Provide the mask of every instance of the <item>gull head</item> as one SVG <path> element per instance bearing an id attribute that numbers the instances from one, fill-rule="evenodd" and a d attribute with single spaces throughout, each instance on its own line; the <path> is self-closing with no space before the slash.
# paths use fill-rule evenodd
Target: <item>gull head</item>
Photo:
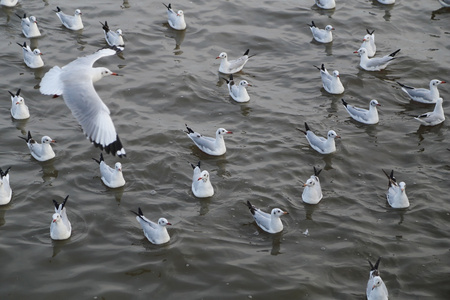
<path id="1" fill-rule="evenodd" d="M 121 29 L 117 29 L 116 32 L 119 36 L 122 36 L 122 30 Z"/>
<path id="2" fill-rule="evenodd" d="M 400 181 L 399 186 L 402 192 L 404 192 L 406 188 L 406 186 L 405 182 L 401 182 Z"/>
<path id="3" fill-rule="evenodd" d="M 359 50 L 353 52 L 353 53 L 357 53 L 361 56 L 363 56 L 365 53 L 367 56 L 367 52 L 365 48 L 362 48 L 358 49 Z"/>
<path id="4" fill-rule="evenodd" d="M 34 16 L 30 16 L 29 19 L 31 23 L 37 23 L 36 17 Z"/>
<path id="5" fill-rule="evenodd" d="M 327 25 L 325 28 L 326 32 L 327 31 L 335 30 L 335 28 L 330 25 Z"/>
<path id="6" fill-rule="evenodd" d="M 338 136 L 334 130 L 330 130 L 327 135 L 327 137 L 332 139 L 339 138 L 341 137 L 339 136 Z"/>
<path id="7" fill-rule="evenodd" d="M 198 177 L 198 181 L 202 180 L 203 182 L 207 182 L 209 178 L 209 174 L 208 171 L 204 170 L 204 172 L 203 170 L 199 178 Z"/>
<path id="8" fill-rule="evenodd" d="M 43 136 L 41 140 L 41 143 L 44 144 L 56 143 L 56 141 L 52 139 L 48 136 Z"/>
<path id="9" fill-rule="evenodd" d="M 81 10 L 80 9 L 76 9 L 75 11 L 75 15 L 82 15 Z"/>
<path id="10" fill-rule="evenodd" d="M 315 181 L 313 179 L 309 178 L 303 186 L 305 187 L 307 186 L 311 187 L 315 185 Z"/>
<path id="11" fill-rule="evenodd" d="M 62 220 L 60 219 L 62 219 L 60 214 L 58 213 L 54 213 L 52 217 L 52 221 L 53 223 L 57 223 L 58 222 Z"/>
<path id="12" fill-rule="evenodd" d="M 373 279 L 374 285 L 373 283 L 372 290 L 380 286 L 382 282 L 382 281 L 381 277 L 377 276 L 376 275 Z"/>
<path id="13" fill-rule="evenodd" d="M 218 130 L 217 128 L 216 135 L 217 136 L 219 136 L 227 134 L 232 134 L 232 132 L 227 130 L 223 128 L 219 128 Z"/>
<path id="14" fill-rule="evenodd" d="M 110 75 L 117 76 L 118 76 L 118 74 L 113 72 L 107 68 L 103 67 L 92 68 L 92 81 L 95 82 L 101 79 L 106 76 L 112 76 Z"/>
<path id="15" fill-rule="evenodd" d="M 115 166 L 115 170 L 119 172 L 122 172 L 122 166 L 120 162 L 116 162 Z"/>
<path id="16" fill-rule="evenodd" d="M 24 98 L 20 96 L 17 96 L 17 101 L 16 99 L 15 105 L 25 105 Z"/>
<path id="17" fill-rule="evenodd" d="M 246 81 L 247 80 L 242 80 L 241 82 L 240 80 L 239 86 L 247 87 L 248 86 L 253 86 Z"/>
<path id="18" fill-rule="evenodd" d="M 184 15 L 182 14 L 184 14 L 182 10 L 180 10 L 177 12 L 177 16 L 180 17 Z"/>
<path id="19" fill-rule="evenodd" d="M 446 83 L 445 81 L 437 80 L 438 79 L 433 79 L 432 81 L 431 79 L 430 85 L 435 86 L 436 86 L 442 83 Z"/>
<path id="20" fill-rule="evenodd" d="M 217 59 L 226 59 L 227 57 L 227 53 L 223 52 L 221 53 L 220 53 L 218 57 L 215 58 Z"/>
<path id="21" fill-rule="evenodd" d="M 364 42 L 369 42 L 371 38 L 371 35 L 368 34 L 364 36 L 363 41 Z"/>
<path id="22" fill-rule="evenodd" d="M 273 210 L 272 208 L 271 215 L 279 218 L 280 217 L 283 215 L 288 214 L 288 212 L 282 211 L 282 210 L 278 208 L 274 208 Z"/>
<path id="23" fill-rule="evenodd" d="M 158 224 L 161 226 L 172 225 L 172 224 L 168 222 L 168 220 L 164 218 L 160 218 L 158 221 Z"/>
<path id="24" fill-rule="evenodd" d="M 36 55 L 42 55 L 41 51 L 40 50 L 36 48 L 36 49 L 33 50 L 33 54 Z"/>
<path id="25" fill-rule="evenodd" d="M 374 99 L 370 101 L 370 106 L 374 107 L 379 106 L 381 106 L 381 104 L 379 104 L 377 100 Z"/>
<path id="26" fill-rule="evenodd" d="M 340 77 L 339 74 L 340 73 L 336 70 L 333 71 L 333 76 L 336 77 Z"/>

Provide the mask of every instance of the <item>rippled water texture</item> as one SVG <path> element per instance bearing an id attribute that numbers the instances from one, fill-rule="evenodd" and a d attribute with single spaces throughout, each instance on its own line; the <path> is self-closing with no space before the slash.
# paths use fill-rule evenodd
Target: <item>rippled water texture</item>
<path id="1" fill-rule="evenodd" d="M 313 0 L 291 1 L 190 1 L 172 2 L 173 9 L 183 9 L 188 26 L 183 33 L 168 28 L 166 10 L 160 1 L 22 1 L 16 8 L 0 8 L 1 99 L 0 104 L 0 168 L 9 167 L 13 192 L 11 204 L 0 207 L 0 299 L 364 299 L 370 260 L 383 256 L 380 269 L 392 299 L 448 299 L 450 266 L 449 251 L 449 121 L 431 128 L 421 127 L 411 116 L 433 110 L 433 106 L 410 101 L 395 82 L 426 88 L 432 78 L 450 81 L 450 10 L 442 8 L 438 1 L 398 0 L 392 7 L 365 0 L 338 1 L 336 10 L 324 11 L 313 5 Z M 122 161 L 126 186 L 116 190 L 108 189 L 100 180 L 98 165 L 91 158 L 98 158 L 100 152 L 84 138 L 81 129 L 62 99 L 39 94 L 39 81 L 53 65 L 63 65 L 106 46 L 100 21 L 123 30 L 127 49 L 119 56 L 103 57 L 95 66 L 105 66 L 124 76 L 105 78 L 94 86 L 109 109 L 128 154 Z M 233 59 L 248 50 L 255 55 L 235 78 L 249 81 L 250 102 L 241 105 L 230 98 L 216 58 L 223 50 Z M 359 67 L 359 57 L 352 52 L 358 49 L 367 29 L 375 30 L 378 56 L 402 49 L 385 71 L 368 73 Z M 206 135 L 213 135 L 218 126 L 234 132 L 226 138 L 228 153 L 218 158 L 201 153 L 183 132 L 185 123 Z M 171 242 L 157 247 L 146 240 L 132 211 L 140 207 L 152 221 L 164 216 L 173 224 L 169 229 Z M 248 200 L 265 211 L 278 207 L 286 211 L 283 233 L 271 235 L 258 229 L 244 203 Z M 69 240 L 54 242 L 48 236 L 54 200 L 61 201 L 70 194 L 66 209 L 74 230 Z M 41 164 L 32 158 L 21 138 L 29 129 L 37 139 L 46 134 L 57 140 L 55 159 Z M 332 128 L 341 136 L 334 154 L 324 156 L 311 149 L 301 131 L 305 121 L 320 136 Z M 408 209 L 391 209 L 386 201 L 387 180 L 381 169 L 394 170 L 398 181 L 405 181 L 411 205 Z M 368 126 L 351 121 L 340 101 L 343 96 L 352 105 L 366 107 L 372 98 L 380 101 L 380 123 Z M 210 198 L 197 200 L 190 191 L 192 169 L 188 163 L 200 161 L 210 175 L 216 194 Z M 302 184 L 312 175 L 313 166 L 323 169 L 320 175 L 324 199 L 316 206 L 301 203 Z M 346 90 L 343 95 L 329 95 L 322 87 L 316 65 L 323 63 L 330 71 L 338 69 Z M 62 27 L 53 10 L 58 6 L 70 14 L 77 8 L 82 10 L 85 29 L 75 33 Z M 10 119 L 10 91 L 15 92 L 20 87 L 32 117 L 24 122 Z M 16 13 L 36 16 L 44 36 L 30 41 L 21 34 Z M 19 44 L 25 41 L 43 52 L 44 68 L 33 70 L 25 66 Z M 312 21 L 322 28 L 329 23 L 336 28 L 332 44 L 323 45 L 313 41 L 308 24 Z M 439 86 L 445 110 L 449 110 L 449 83 Z M 119 159 L 105 154 L 105 161 L 111 166 Z"/>

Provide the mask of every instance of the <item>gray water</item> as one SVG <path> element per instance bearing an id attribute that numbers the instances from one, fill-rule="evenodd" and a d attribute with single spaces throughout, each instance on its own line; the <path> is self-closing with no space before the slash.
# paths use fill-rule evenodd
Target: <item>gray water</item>
<path id="1" fill-rule="evenodd" d="M 450 10 L 441 8 L 438 1 L 398 0 L 392 7 L 365 0 L 339 1 L 335 10 L 322 11 L 311 1 L 183 1 L 171 4 L 176 10 L 183 8 L 188 26 L 183 33 L 168 28 L 166 11 L 160 1 L 22 1 L 18 7 L 0 9 L 0 49 L 1 71 L 0 168 L 12 167 L 10 173 L 13 196 L 11 203 L 0 208 L 0 299 L 364 299 L 369 270 L 367 259 L 374 261 L 382 255 L 380 270 L 392 299 L 448 299 L 450 290 L 448 177 L 450 171 L 448 122 L 426 129 L 411 117 L 432 110 L 434 106 L 411 102 L 394 81 L 425 88 L 433 78 L 449 81 Z M 127 185 L 112 191 L 100 181 L 98 165 L 90 158 L 98 158 L 100 151 L 90 144 L 62 99 L 39 94 L 39 81 L 53 65 L 63 66 L 106 45 L 100 23 L 106 20 L 112 28 L 122 28 L 127 49 L 119 56 L 103 57 L 95 66 L 105 66 L 124 76 L 103 78 L 95 87 L 109 109 L 128 156 L 121 160 Z M 250 81 L 250 103 L 238 104 L 230 98 L 215 57 L 224 50 L 233 59 L 248 49 L 255 55 L 235 78 Z M 32 71 L 22 61 L 22 51 L 16 43 L 30 42 L 20 32 L 18 14 L 36 15 L 43 35 L 30 43 L 42 51 L 45 67 Z M 386 71 L 368 72 L 359 68 L 359 57 L 352 52 L 358 49 L 367 28 L 376 32 L 378 57 L 402 49 Z M 226 138 L 228 153 L 218 158 L 201 153 L 184 133 L 184 123 L 210 137 L 219 126 L 234 132 Z M 159 247 L 146 240 L 132 211 L 140 207 L 152 221 L 165 216 L 173 225 L 168 229 L 172 241 Z M 278 207 L 290 213 L 283 217 L 284 232 L 272 235 L 258 229 L 244 203 L 248 200 L 265 211 Z M 73 227 L 72 237 L 65 241 L 51 241 L 49 234 L 54 199 L 60 201 L 68 194 L 67 213 Z M 44 164 L 33 159 L 21 138 L 29 129 L 38 140 L 44 134 L 56 139 L 56 158 Z M 324 156 L 311 149 L 301 131 L 305 121 L 320 136 L 333 128 L 340 136 L 336 153 Z M 387 179 L 381 170 L 394 170 L 397 180 L 406 182 L 411 206 L 406 209 L 391 209 L 386 201 Z M 200 161 L 209 172 L 216 194 L 208 199 L 196 199 L 190 190 L 192 170 L 188 163 Z M 365 107 L 374 98 L 381 103 L 379 124 L 367 126 L 351 120 L 341 103 L 342 97 L 352 104 Z M 320 175 L 324 199 L 316 206 L 301 203 L 302 183 L 313 173 L 313 166 L 323 169 Z M 312 66 L 324 63 L 329 70 L 338 69 L 346 90 L 344 95 L 329 95 L 321 86 L 319 71 Z M 58 5 L 67 13 L 82 9 L 85 28 L 77 33 L 64 29 L 53 11 Z M 15 92 L 20 87 L 32 117 L 24 122 L 10 119 L 10 91 Z M 330 24 L 336 28 L 333 44 L 325 45 L 314 42 L 307 24 L 313 20 L 320 27 Z M 439 87 L 443 99 L 448 100 L 449 83 Z M 111 166 L 120 159 L 105 154 L 105 161 Z"/>

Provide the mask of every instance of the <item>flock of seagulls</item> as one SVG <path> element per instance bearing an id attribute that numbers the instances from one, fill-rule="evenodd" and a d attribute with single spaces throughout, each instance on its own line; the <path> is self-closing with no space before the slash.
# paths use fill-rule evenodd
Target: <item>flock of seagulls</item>
<path id="1" fill-rule="evenodd" d="M 63 67 L 54 66 L 45 74 L 40 83 L 40 92 L 45 95 L 61 96 L 86 135 L 95 146 L 118 157 L 125 157 L 126 153 L 110 115 L 110 111 L 94 88 L 94 83 L 106 76 L 117 76 L 118 74 L 104 67 L 93 67 L 94 63 L 103 57 L 114 55 L 125 50 L 125 45 L 121 29 L 112 32 L 106 21 L 101 23 L 106 42 L 111 48 L 102 49 L 92 54 L 78 58 Z M 398 82 L 404 92 L 414 101 L 436 105 L 433 111 L 415 117 L 422 125 L 433 126 L 442 123 L 445 119 L 441 98 L 437 87 L 446 81 L 432 79 L 429 89 L 411 87 Z M 216 59 L 220 59 L 219 72 L 230 76 L 222 79 L 226 81 L 230 97 L 237 102 L 247 102 L 251 99 L 246 88 L 252 85 L 245 80 L 235 83 L 233 74 L 241 71 L 252 56 L 247 49 L 243 55 L 234 60 L 229 60 L 226 52 L 221 52 Z M 354 51 L 360 55 L 360 67 L 367 71 L 379 71 L 385 69 L 395 58 L 400 49 L 381 57 L 376 57 L 375 33 L 368 30 L 358 51 Z M 224 136 L 233 133 L 223 128 L 217 129 L 215 138 L 204 136 L 186 125 L 186 134 L 201 151 L 212 156 L 220 156 L 226 153 Z M 169 242 L 170 238 L 166 226 L 172 224 L 162 217 L 155 223 L 145 217 L 139 206 L 138 212 L 132 211 L 143 230 L 145 236 L 152 244 L 163 244 Z M 270 213 L 264 212 L 247 201 L 247 205 L 256 224 L 264 231 L 274 234 L 283 231 L 283 224 L 280 217 L 288 213 L 279 208 L 273 208 Z M 55 207 L 50 228 L 50 237 L 54 240 L 62 240 L 70 238 L 72 230 L 66 211 L 67 196 L 62 203 L 52 200 Z M 305 122 L 305 130 L 301 129 L 312 149 L 324 155 L 336 152 L 335 139 L 341 137 L 333 130 L 329 130 L 326 137 L 316 135 Z M 389 174 L 383 170 L 389 181 L 386 197 L 390 206 L 394 208 L 406 208 L 410 205 L 406 192 L 406 184 L 395 179 L 393 169 Z M 193 172 L 191 189 L 195 197 L 202 198 L 211 197 L 215 194 L 208 171 L 201 169 L 199 161 L 196 165 L 192 164 Z M 113 168 L 107 165 L 101 152 L 99 159 L 93 158 L 99 165 L 102 182 L 109 188 L 118 188 L 124 186 L 126 182 L 123 176 L 121 163 L 117 162 Z M 48 136 L 43 136 L 40 143 L 34 140 L 29 130 L 27 137 L 19 137 L 25 140 L 32 156 L 37 160 L 43 162 L 55 158 L 55 153 L 50 145 L 57 142 Z M 380 104 L 374 99 L 370 101 L 368 110 L 351 105 L 342 98 L 342 103 L 351 118 L 363 124 L 377 124 L 379 120 L 377 108 Z M 366 293 L 369 300 L 388 299 L 388 291 L 378 271 L 380 257 L 374 266 L 369 260 L 371 268 Z M 303 202 L 313 205 L 318 204 L 323 197 L 319 176 L 321 169 L 314 168 L 314 174 L 305 182 L 302 197 Z M 321 67 L 314 66 L 320 71 L 323 87 L 328 93 L 339 95 L 344 93 L 345 89 L 340 80 L 339 71 L 335 70 L 330 74 L 322 63 Z M 11 116 L 15 119 L 20 120 L 30 118 L 30 112 L 19 90 L 15 94 L 9 91 L 11 98 Z M 84 28 L 81 11 L 76 9 L 74 15 L 66 15 L 58 6 L 55 11 L 62 24 L 68 29 L 77 31 Z M 21 46 L 25 64 L 30 68 L 40 68 L 44 65 L 39 48 L 32 50 L 25 41 Z M 22 32 L 27 39 L 41 36 L 35 16 L 20 15 Z M 4 171 L 0 168 L 0 206 L 11 202 L 12 192 L 9 181 L 9 168 Z M 167 9 L 169 27 L 178 30 L 186 30 L 186 23 L 183 11 L 174 12 L 170 4 L 164 4 Z M 333 26 L 327 24 L 325 29 L 320 29 L 312 22 L 309 26 L 314 39 L 320 43 L 329 43 L 333 41 Z M 323 9 L 334 9 L 336 5 L 335 0 L 315 0 L 317 6 Z M 17 0 L 1 0 L 1 5 L 12 6 L 17 5 Z M 393 4 L 396 0 L 377 0 L 383 4 Z M 448 1 L 439 0 L 445 7 Z"/>

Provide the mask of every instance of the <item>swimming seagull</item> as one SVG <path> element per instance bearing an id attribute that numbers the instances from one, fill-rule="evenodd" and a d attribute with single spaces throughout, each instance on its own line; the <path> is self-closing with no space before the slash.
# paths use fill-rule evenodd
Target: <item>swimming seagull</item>
<path id="1" fill-rule="evenodd" d="M 304 189 L 302 194 L 302 198 L 303 202 L 310 204 L 316 204 L 320 202 L 323 197 L 323 196 L 320 183 L 319 175 L 322 170 L 321 169 L 317 170 L 314 166 L 314 175 L 311 175 L 304 185 Z"/>
<path id="2" fill-rule="evenodd" d="M 78 9 L 75 10 L 75 14 L 72 16 L 73 15 L 68 15 L 62 12 L 62 11 L 58 6 L 56 11 L 55 9 L 56 14 L 64 26 L 69 29 L 74 31 L 79 30 L 84 28 L 84 26 L 81 18 L 82 12 Z"/>
<path id="3" fill-rule="evenodd" d="M 308 24 L 312 33 L 313 37 L 317 42 L 324 43 L 328 43 L 332 42 L 333 39 L 332 34 L 332 30 L 336 29 L 330 25 L 326 25 L 325 29 L 319 29 L 312 20 L 312 24 Z"/>
<path id="4" fill-rule="evenodd" d="M 396 3 L 395 2 L 395 0 L 377 0 L 379 3 L 388 5 Z"/>
<path id="5" fill-rule="evenodd" d="M 432 112 L 428 112 L 413 118 L 415 119 L 425 126 L 434 126 L 444 122 L 445 118 L 442 102 L 443 104 L 443 100 L 444 99 L 440 98 L 436 101 L 434 110 Z"/>
<path id="6" fill-rule="evenodd" d="M 56 240 L 63 240 L 68 239 L 71 235 L 71 231 L 72 229 L 71 224 L 67 216 L 65 206 L 68 199 L 69 195 L 67 195 L 63 202 L 60 205 L 55 199 L 53 201 L 55 208 L 55 212 L 52 217 L 52 221 L 50 227 L 50 233 L 51 239 Z"/>
<path id="7" fill-rule="evenodd" d="M 4 173 L 0 167 L 0 205 L 4 205 L 8 204 L 11 200 L 12 196 L 12 190 L 10 186 L 9 175 L 8 173 L 11 168 L 12 167 L 8 167 Z"/>
<path id="8" fill-rule="evenodd" d="M 122 35 L 122 30 L 120 29 L 115 30 L 117 31 L 111 31 L 108 25 L 106 20 L 104 24 L 100 22 L 104 31 L 105 39 L 110 46 L 116 46 L 121 48 L 125 48 L 124 41 Z"/>
<path id="9" fill-rule="evenodd" d="M 214 192 L 214 190 L 209 178 L 209 174 L 208 171 L 204 170 L 202 171 L 200 168 L 200 161 L 195 165 L 191 163 L 193 170 L 192 187 L 192 191 L 195 196 L 199 198 L 204 198 L 213 196 Z"/>
<path id="10" fill-rule="evenodd" d="M 383 281 L 380 276 L 379 270 L 378 269 L 381 258 L 382 257 L 379 257 L 374 266 L 369 259 L 368 262 L 369 262 L 371 269 L 369 275 L 369 279 L 367 283 L 366 291 L 366 295 L 368 300 L 387 300 L 388 298 L 388 291 Z"/>
<path id="11" fill-rule="evenodd" d="M 234 60 L 232 60 L 228 61 L 227 54 L 228 53 L 223 52 L 219 54 L 219 56 L 215 58 L 217 59 L 221 59 L 220 67 L 219 68 L 219 72 L 226 74 L 232 74 L 241 71 L 244 66 L 250 58 L 254 56 L 255 54 L 250 56 L 248 55 L 249 53 L 249 49 L 247 49 L 243 56 L 240 57 Z"/>
<path id="12" fill-rule="evenodd" d="M 168 222 L 166 218 L 160 218 L 157 224 L 148 219 L 144 216 L 140 207 L 138 207 L 138 213 L 132 211 L 136 216 L 137 221 L 139 222 L 144 232 L 145 237 L 152 243 L 157 245 L 166 243 L 170 241 L 170 237 L 167 231 L 166 226 L 172 224 Z"/>
<path id="13" fill-rule="evenodd" d="M 22 18 L 20 15 L 16 14 L 21 20 L 21 24 L 22 30 L 23 33 L 26 38 L 32 38 L 42 36 L 38 27 L 36 18 L 33 16 L 27 17 L 25 13 Z"/>
<path id="14" fill-rule="evenodd" d="M 167 5 L 163 3 L 163 5 L 167 8 L 168 18 L 168 22 L 170 26 L 171 27 L 176 30 L 182 30 L 186 29 L 186 23 L 184 18 L 184 14 L 182 10 L 180 10 L 176 13 L 171 7 L 170 3 Z"/>
<path id="15" fill-rule="evenodd" d="M 110 115 L 110 111 L 96 92 L 93 83 L 101 79 L 105 76 L 114 75 L 119 75 L 104 67 L 99 67 L 93 68 L 93 64 L 100 58 L 116 54 L 116 51 L 112 49 L 102 49 L 92 54 L 79 58 L 62 67 L 55 66 L 45 74 L 40 83 L 40 93 L 47 95 L 63 95 L 64 100 L 74 116 L 80 124 L 85 134 L 94 144 L 97 147 L 120 157 L 127 155 L 122 145 Z"/>
<path id="16" fill-rule="evenodd" d="M 14 95 L 12 92 L 8 91 L 11 96 L 11 103 L 12 101 L 11 110 L 11 114 L 13 118 L 19 120 L 27 119 L 31 116 L 30 115 L 28 107 L 25 103 L 24 98 L 20 95 L 21 89 L 17 89 L 19 90 Z"/>
<path id="17" fill-rule="evenodd" d="M 273 208 L 270 214 L 262 211 L 258 208 L 257 208 L 248 201 L 247 200 L 247 205 L 257 224 L 260 228 L 269 233 L 277 233 L 283 231 L 283 224 L 280 217 L 289 213 L 284 211 L 278 208 Z"/>
<path id="18" fill-rule="evenodd" d="M 328 154 L 332 153 L 336 151 L 335 142 L 335 138 L 340 138 L 340 136 L 338 136 L 334 130 L 330 130 L 327 135 L 327 139 L 318 136 L 312 132 L 306 122 L 305 123 L 305 127 L 306 131 L 302 130 L 298 128 L 296 129 L 304 133 L 311 147 L 318 152 L 322 154 Z"/>
<path id="19" fill-rule="evenodd" d="M 326 91 L 331 94 L 340 94 L 344 93 L 344 87 L 341 82 L 339 72 L 336 70 L 334 70 L 332 75 L 330 74 L 324 66 L 322 63 L 321 68 L 315 66 L 320 72 L 321 77 L 323 86 Z"/>
<path id="20" fill-rule="evenodd" d="M 374 124 L 378 123 L 379 119 L 378 115 L 377 106 L 381 106 L 378 102 L 378 101 L 374 99 L 370 101 L 369 108 L 369 110 L 357 107 L 350 105 L 343 99 L 341 99 L 344 106 L 347 111 L 352 118 L 357 121 L 366 124 Z"/>
<path id="21" fill-rule="evenodd" d="M 389 176 L 386 171 L 383 170 L 384 174 L 388 177 L 389 181 L 388 186 L 387 196 L 387 200 L 390 206 L 394 208 L 406 208 L 410 206 L 410 204 L 408 198 L 406 194 L 406 186 L 405 182 L 400 182 L 398 185 L 396 179 L 394 176 L 394 171 L 392 170 Z"/>
<path id="22" fill-rule="evenodd" d="M 116 162 L 115 167 L 116 168 L 112 168 L 107 165 L 104 161 L 104 159 L 102 153 L 100 153 L 100 159 L 98 160 L 94 158 L 91 158 L 99 164 L 101 176 L 101 179 L 105 185 L 111 188 L 116 188 L 124 186 L 126 182 L 125 182 L 122 171 L 122 166 L 120 162 Z"/>
<path id="23" fill-rule="evenodd" d="M 353 52 L 355 53 L 359 53 L 360 57 L 360 67 L 368 71 L 379 71 L 385 69 L 390 62 L 396 58 L 394 56 L 402 49 L 399 49 L 392 53 L 388 55 L 384 56 L 380 58 L 369 58 L 368 55 L 367 51 L 365 48 L 361 48 L 358 50 Z"/>
<path id="24" fill-rule="evenodd" d="M 367 34 L 364 36 L 362 44 L 360 48 L 365 48 L 367 52 L 368 57 L 370 58 L 374 56 L 376 52 L 375 38 L 374 29 L 371 33 L 367 28 L 366 30 Z"/>
<path id="25" fill-rule="evenodd" d="M 336 7 L 335 0 L 315 0 L 315 4 L 319 7 L 323 9 L 332 9 Z"/>
<path id="26" fill-rule="evenodd" d="M 246 89 L 246 87 L 251 86 L 253 86 L 246 81 L 247 80 L 241 80 L 238 85 L 236 85 L 233 79 L 233 74 L 230 74 L 229 81 L 225 78 L 223 78 L 227 83 L 229 94 L 236 102 L 247 102 L 251 99 L 250 98 Z"/>
<path id="27" fill-rule="evenodd" d="M 18 1 L 19 0 L 2 0 L 0 1 L 0 5 L 2 5 L 8 7 L 13 7 L 17 5 Z"/>
<path id="28" fill-rule="evenodd" d="M 195 132 L 185 124 L 187 131 L 188 136 L 195 144 L 200 150 L 210 155 L 217 156 L 223 155 L 226 151 L 226 148 L 224 138 L 224 134 L 232 134 L 232 132 L 227 130 L 223 128 L 216 129 L 216 138 L 202 136 L 200 133 Z"/>
<path id="29" fill-rule="evenodd" d="M 401 87 L 402 90 L 413 100 L 418 102 L 430 104 L 435 103 L 440 97 L 438 86 L 439 85 L 446 82 L 440 80 L 434 79 L 430 81 L 429 85 L 430 89 L 420 88 L 416 88 L 409 86 L 403 84 L 399 82 L 397 82 Z"/>
<path id="30" fill-rule="evenodd" d="M 42 54 L 40 50 L 36 48 L 32 51 L 30 47 L 24 41 L 23 45 L 19 43 L 17 43 L 23 50 L 23 58 L 26 65 L 30 68 L 35 69 L 44 66 L 44 63 L 41 56 Z"/>
<path id="31" fill-rule="evenodd" d="M 43 136 L 41 139 L 41 144 L 40 144 L 33 139 L 29 130 L 27 138 L 21 137 L 20 138 L 26 141 L 31 154 L 35 159 L 42 162 L 45 161 L 49 160 L 55 157 L 55 154 L 51 146 L 51 143 L 56 143 L 56 141 L 52 139 L 48 136 Z"/>

